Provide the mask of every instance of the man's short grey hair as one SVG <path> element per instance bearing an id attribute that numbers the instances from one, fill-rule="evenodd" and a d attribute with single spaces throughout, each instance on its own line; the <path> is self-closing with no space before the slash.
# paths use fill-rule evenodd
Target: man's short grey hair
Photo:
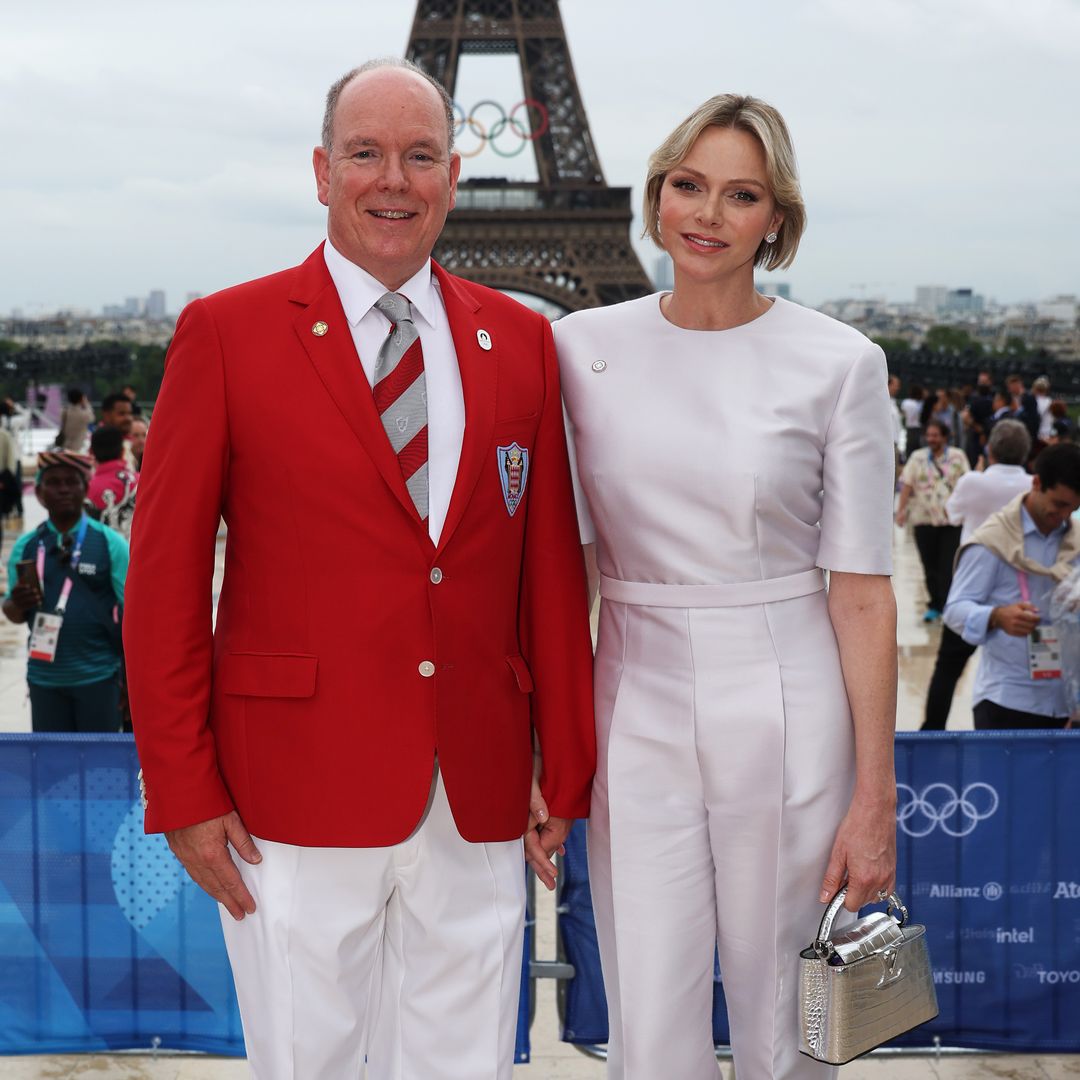
<path id="1" fill-rule="evenodd" d="M 398 68 L 410 71 L 422 77 L 435 88 L 445 109 L 448 132 L 448 151 L 453 151 L 455 122 L 453 102 L 446 90 L 438 81 L 413 62 L 402 57 L 385 57 L 368 61 L 362 65 L 351 70 L 336 81 L 330 88 L 327 94 L 321 134 L 322 145 L 329 155 L 332 148 L 332 133 L 333 121 L 338 101 L 343 90 L 353 79 L 370 71 L 385 68 Z"/>
<path id="2" fill-rule="evenodd" d="M 994 424 L 988 442 L 988 450 L 992 455 L 996 463 L 1006 465 L 1024 465 L 1031 450 L 1031 437 L 1025 425 L 1020 421 L 1013 419 L 1001 419 Z"/>

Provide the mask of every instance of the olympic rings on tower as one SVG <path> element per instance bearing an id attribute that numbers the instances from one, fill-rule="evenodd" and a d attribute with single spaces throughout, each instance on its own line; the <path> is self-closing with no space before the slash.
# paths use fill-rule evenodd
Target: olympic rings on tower
<path id="1" fill-rule="evenodd" d="M 547 132 L 549 127 L 549 115 L 546 107 L 534 99 L 524 99 L 513 106 L 509 114 L 501 104 L 491 99 L 484 99 L 474 104 L 468 115 L 457 101 L 453 102 L 455 140 L 468 128 L 469 133 L 478 140 L 475 149 L 458 151 L 462 158 L 477 157 L 487 145 L 496 153 L 503 158 L 514 158 L 523 151 L 527 142 L 533 142 Z M 501 149 L 497 141 L 508 131 L 518 139 L 516 148 L 511 150 Z M 490 129 L 477 113 L 485 109 L 496 111 L 493 117 L 489 117 Z M 524 110 L 524 114 L 519 116 L 519 110 Z"/>

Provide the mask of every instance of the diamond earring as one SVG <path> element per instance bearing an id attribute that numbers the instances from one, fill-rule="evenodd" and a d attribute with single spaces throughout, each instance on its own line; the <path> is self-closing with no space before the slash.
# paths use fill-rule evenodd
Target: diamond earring
<path id="1" fill-rule="evenodd" d="M 777 232 L 773 231 L 768 234 L 764 238 L 766 243 L 771 245 L 776 242 L 778 236 Z"/>

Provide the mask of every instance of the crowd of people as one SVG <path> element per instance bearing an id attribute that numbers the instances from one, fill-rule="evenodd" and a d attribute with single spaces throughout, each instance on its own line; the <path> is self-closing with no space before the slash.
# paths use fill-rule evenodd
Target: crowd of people
<path id="1" fill-rule="evenodd" d="M 956 686 L 971 656 L 982 646 L 973 692 L 973 718 L 976 729 L 1059 728 L 1068 725 L 1075 703 L 1067 700 L 1058 629 L 1049 616 L 1052 589 L 1075 569 L 1080 550 L 1070 516 L 1080 507 L 1080 447 L 1074 444 L 1074 428 L 1064 401 L 1051 399 L 1049 380 L 1038 377 L 1028 392 L 1020 375 L 1008 375 L 1003 387 L 994 387 L 988 372 L 980 372 L 976 386 L 930 394 L 916 385 L 899 401 L 899 379 L 890 380 L 899 473 L 896 524 L 911 526 L 924 573 L 927 597 L 924 622 L 942 622 L 937 656 L 927 692 L 922 730 L 944 730 Z"/>
<path id="2" fill-rule="evenodd" d="M 18 536 L 8 557 L 8 589 L 1 608 L 8 621 L 29 627 L 27 672 L 32 728 L 36 732 L 104 732 L 130 730 L 123 674 L 122 618 L 128 558 L 128 540 L 147 428 L 131 386 L 104 397 L 98 420 L 85 392 L 75 387 L 68 392 L 54 447 L 39 454 L 33 488 L 48 517 L 41 525 Z M 0 483 L 20 485 L 17 463 L 0 471 Z M 13 445 L 9 431 L 0 436 L 0 455 L 5 449 L 4 437 Z"/>

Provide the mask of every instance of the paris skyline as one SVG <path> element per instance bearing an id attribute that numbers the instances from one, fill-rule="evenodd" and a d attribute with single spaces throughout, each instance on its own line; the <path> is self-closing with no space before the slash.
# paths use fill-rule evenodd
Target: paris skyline
<path id="1" fill-rule="evenodd" d="M 936 282 L 968 287 L 999 301 L 1034 301 L 1080 288 L 1073 249 L 1080 234 L 1080 157 L 1071 110 L 1080 90 L 1074 57 L 1080 41 L 1080 5 L 1068 0 L 1034 0 L 1023 12 L 1001 0 L 960 0 L 936 7 L 923 0 L 781 0 L 763 9 L 688 0 L 676 9 L 601 0 L 563 0 L 561 10 L 580 88 L 608 185 L 629 186 L 637 209 L 647 156 L 675 124 L 708 95 L 729 90 L 756 94 L 778 106 L 790 122 L 811 222 L 796 264 L 781 276 L 806 303 L 858 294 L 910 300 L 916 286 Z M 315 199 L 310 164 L 326 88 L 342 71 L 373 56 L 403 53 L 411 26 L 413 6 L 308 4 L 302 15 L 284 2 L 216 5 L 197 0 L 179 9 L 149 9 L 126 0 L 102 0 L 92 7 L 58 0 L 19 11 L 0 41 L 0 223 L 7 257 L 0 266 L 0 311 L 100 306 L 160 287 L 172 298 L 206 292 L 301 261 L 324 235 L 325 212 Z M 468 57 L 462 63 L 456 96 L 465 106 L 488 97 L 510 106 L 522 96 L 516 58 Z M 534 176 L 528 150 L 508 162 L 487 151 L 466 161 L 462 175 Z M 651 274 L 656 251 L 638 242 L 642 263 Z"/>

